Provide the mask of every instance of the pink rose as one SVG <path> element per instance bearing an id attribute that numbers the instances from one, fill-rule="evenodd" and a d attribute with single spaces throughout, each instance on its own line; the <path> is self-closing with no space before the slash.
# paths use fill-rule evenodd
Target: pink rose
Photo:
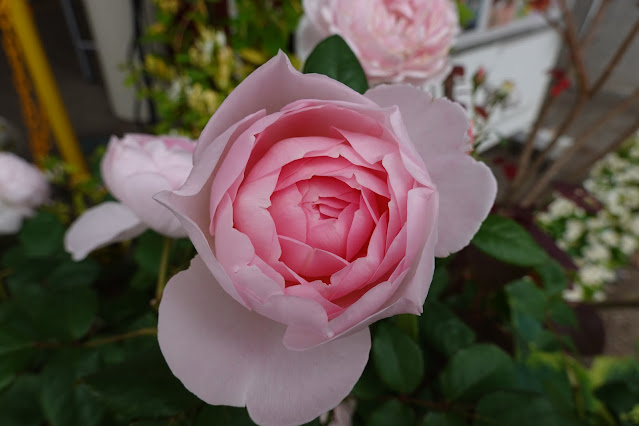
<path id="1" fill-rule="evenodd" d="M 435 256 L 445 256 L 467 245 L 492 206 L 497 188 L 491 170 L 466 154 L 468 124 L 463 108 L 447 100 L 436 100 L 411 86 L 380 86 L 363 96 L 327 76 L 298 73 L 282 52 L 238 85 L 211 119 L 201 136 L 194 154 L 194 168 L 181 189 L 156 195 L 181 221 L 198 252 L 189 269 L 171 278 L 165 290 L 159 310 L 158 341 L 170 368 L 189 390 L 210 404 L 245 406 L 258 424 L 287 425 L 304 423 L 335 407 L 349 393 L 367 363 L 370 346 L 369 323 L 400 313 L 420 314 L 432 277 Z"/>
<path id="2" fill-rule="evenodd" d="M 69 229 L 65 237 L 65 246 L 75 260 L 82 259 L 94 250 L 112 243 L 131 239 L 150 228 L 159 233 L 169 237 L 184 237 L 186 234 L 179 222 L 171 213 L 154 201 L 152 197 L 159 192 L 179 188 L 184 183 L 192 168 L 192 155 L 196 143 L 187 139 L 178 137 L 129 134 L 120 139 L 112 137 L 101 163 L 101 173 L 107 189 L 120 202 L 105 202 L 86 211 Z"/>
<path id="3" fill-rule="evenodd" d="M 48 182 L 44 174 L 37 168 L 16 155 L 6 152 L 0 152 L 0 234 L 11 234 L 19 231 L 24 218 L 35 214 L 35 209 L 44 203 L 49 198 L 50 190 Z"/>
<path id="4" fill-rule="evenodd" d="M 357 56 L 371 83 L 397 82 L 408 82 L 419 84 L 427 82 L 439 83 L 449 71 L 448 53 L 459 30 L 457 6 L 450 0 L 303 0 L 305 16 L 300 23 L 296 38 L 297 53 L 304 59 L 321 40 L 333 34 L 338 34 L 345 40 Z"/>

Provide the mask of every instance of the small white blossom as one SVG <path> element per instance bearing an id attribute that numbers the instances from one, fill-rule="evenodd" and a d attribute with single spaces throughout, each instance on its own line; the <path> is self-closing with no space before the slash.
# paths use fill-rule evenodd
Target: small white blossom
<path id="1" fill-rule="evenodd" d="M 589 287 L 593 287 L 600 286 L 607 283 L 612 281 L 616 278 L 615 273 L 610 270 L 609 269 L 599 265 L 587 265 L 579 270 L 578 275 L 581 282 L 585 285 Z"/>
<path id="2" fill-rule="evenodd" d="M 552 217 L 559 218 L 566 217 L 572 215 L 575 211 L 577 207 L 573 202 L 563 197 L 559 197 L 549 204 L 548 209 L 548 214 Z"/>
<path id="3" fill-rule="evenodd" d="M 564 234 L 564 238 L 567 242 L 572 243 L 578 240 L 583 234 L 585 230 L 585 226 L 582 221 L 573 219 L 569 219 L 566 224 L 566 229 Z"/>
<path id="4" fill-rule="evenodd" d="M 562 294 L 564 299 L 569 302 L 579 302 L 583 301 L 584 297 L 584 292 L 582 287 L 578 285 L 573 285 L 572 287 L 564 290 Z"/>
<path id="5" fill-rule="evenodd" d="M 637 249 L 638 247 L 638 243 L 637 239 L 631 236 L 627 235 L 623 235 L 621 238 L 620 245 L 620 250 L 626 255 L 630 255 L 634 253 Z"/>
<path id="6" fill-rule="evenodd" d="M 637 216 L 633 218 L 630 224 L 630 229 L 632 232 L 634 234 L 638 236 L 639 236 L 639 216 Z"/>
<path id="7" fill-rule="evenodd" d="M 600 290 L 598 291 L 597 291 L 592 295 L 592 299 L 597 302 L 601 302 L 605 300 L 606 299 L 606 295 L 604 291 Z"/>
<path id="8" fill-rule="evenodd" d="M 620 235 L 616 232 L 614 230 L 608 229 L 601 233 L 600 237 L 603 242 L 610 247 L 616 247 L 619 245 L 620 241 Z"/>
<path id="9" fill-rule="evenodd" d="M 583 250 L 583 254 L 586 259 L 592 262 L 596 262 L 605 261 L 609 260 L 611 256 L 610 250 L 605 246 L 601 244 L 597 244 L 588 246 Z"/>

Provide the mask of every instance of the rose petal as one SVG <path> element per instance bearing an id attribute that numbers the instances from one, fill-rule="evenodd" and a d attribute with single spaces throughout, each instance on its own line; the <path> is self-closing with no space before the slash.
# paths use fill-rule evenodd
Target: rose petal
<path id="1" fill-rule="evenodd" d="M 25 215 L 23 209 L 16 209 L 9 205 L 5 204 L 0 199 L 0 235 L 7 234 L 11 234 L 15 233 L 19 231 L 22 225 L 23 219 Z"/>
<path id="2" fill-rule="evenodd" d="M 367 92 L 365 95 L 383 107 L 398 106 L 411 139 L 416 146 L 440 195 L 440 211 L 438 225 L 439 240 L 436 249 L 436 256 L 444 257 L 465 247 L 470 241 L 488 214 L 494 202 L 497 189 L 495 178 L 489 168 L 483 163 L 474 160 L 466 153 L 469 149 L 467 138 L 468 121 L 462 107 L 445 99 L 432 100 L 431 95 L 408 85 L 395 85 L 393 86 L 379 86 Z"/>
<path id="3" fill-rule="evenodd" d="M 173 238 L 181 238 L 187 235 L 185 231 L 178 220 L 171 211 L 156 202 L 153 197 L 154 195 L 171 188 L 170 184 L 163 176 L 156 174 L 140 174 L 130 177 L 128 182 L 120 196 L 120 201 L 133 211 L 137 217 L 141 220 L 149 227 L 160 234 Z"/>
<path id="4" fill-rule="evenodd" d="M 90 252 L 113 243 L 129 240 L 143 233 L 148 228 L 133 212 L 121 203 L 113 202 L 105 202 L 87 210 L 70 226 L 64 238 L 65 250 L 72 254 L 73 259 L 77 261 L 84 259 Z"/>
<path id="5" fill-rule="evenodd" d="M 228 129 L 203 152 L 199 158 L 194 158 L 194 168 L 182 187 L 175 191 L 164 191 L 154 196 L 155 200 L 164 205 L 172 211 L 180 221 L 196 249 L 215 277 L 220 285 L 238 302 L 246 305 L 246 301 L 241 297 L 217 260 L 210 249 L 214 246 L 214 241 L 209 231 L 211 221 L 209 215 L 211 203 L 211 187 L 213 179 L 213 173 L 218 165 L 219 160 L 225 151 L 229 142 L 237 138 L 265 115 L 264 111 L 260 111 L 245 118 Z M 217 204 L 226 193 L 221 190 Z"/>
<path id="6" fill-rule="evenodd" d="M 173 277 L 166 286 L 159 311 L 158 338 L 162 351 L 171 370 L 189 390 L 207 403 L 216 405 L 247 406 L 251 418 L 257 423 L 265 425 L 292 425 L 305 423 L 338 405 L 348 394 L 360 376 L 367 362 L 370 348 L 370 335 L 368 329 L 332 341 L 305 351 L 289 351 L 282 343 L 285 327 L 248 310 L 233 301 L 218 285 L 201 259 L 197 256 L 189 269 Z"/>
<path id="7" fill-rule="evenodd" d="M 326 76 L 317 74 L 302 74 L 292 66 L 286 54 L 280 51 L 278 55 L 249 75 L 226 99 L 213 116 L 201 134 L 194 156 L 196 158 L 221 134 L 232 125 L 258 110 L 265 109 L 268 114 L 276 112 L 291 102 L 301 99 L 336 99 L 366 105 L 372 105 L 371 101 L 339 82 Z M 245 102 L 250 98 L 252 102 Z"/>

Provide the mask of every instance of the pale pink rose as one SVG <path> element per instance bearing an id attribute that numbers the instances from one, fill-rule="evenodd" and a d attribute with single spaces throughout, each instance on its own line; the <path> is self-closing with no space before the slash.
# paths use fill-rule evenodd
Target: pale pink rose
<path id="1" fill-rule="evenodd" d="M 184 183 L 192 168 L 192 154 L 195 148 L 195 142 L 180 137 L 129 134 L 120 139 L 112 137 L 101 163 L 101 173 L 107 189 L 120 202 L 106 202 L 89 209 L 71 225 L 65 237 L 65 248 L 78 261 L 94 250 L 112 243 L 131 239 L 150 228 L 163 235 L 175 238 L 186 236 L 186 233 L 174 215 L 151 198 L 159 192 L 179 188 Z"/>
<path id="2" fill-rule="evenodd" d="M 190 391 L 210 404 L 246 406 L 255 423 L 280 426 L 305 423 L 335 407 L 348 395 L 367 363 L 370 346 L 369 323 L 400 313 L 420 314 L 431 281 L 435 256 L 445 256 L 466 246 L 491 208 L 497 191 L 492 171 L 466 154 L 468 124 L 463 108 L 447 100 L 437 100 L 409 85 L 379 86 L 363 96 L 327 76 L 298 73 L 282 53 L 257 70 L 232 92 L 204 129 L 194 153 L 194 168 L 181 189 L 161 193 L 154 197 L 177 214 L 199 254 L 188 269 L 173 277 L 166 287 L 159 310 L 158 339 L 169 367 Z"/>
<path id="3" fill-rule="evenodd" d="M 441 82 L 450 69 L 448 55 L 459 29 L 457 5 L 451 0 L 303 0 L 305 15 L 301 21 L 296 36 L 296 46 L 298 55 L 305 58 L 322 39 L 334 34 L 340 35 L 352 49 L 361 63 L 371 83 L 398 82 L 408 82 L 417 84 Z"/>
<path id="4" fill-rule="evenodd" d="M 35 209 L 47 201 L 50 193 L 49 184 L 45 176 L 38 168 L 12 153 L 0 152 L 0 234 L 11 234 L 19 231 L 24 218 L 35 215 Z"/>

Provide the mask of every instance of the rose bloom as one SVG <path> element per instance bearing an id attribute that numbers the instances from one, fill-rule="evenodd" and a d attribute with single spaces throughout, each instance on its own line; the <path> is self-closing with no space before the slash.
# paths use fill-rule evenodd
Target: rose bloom
<path id="1" fill-rule="evenodd" d="M 6 152 L 0 152 L 0 234 L 11 234 L 19 231 L 25 218 L 35 215 L 35 209 L 47 201 L 50 194 L 49 184 L 45 176 L 40 170 L 17 155 Z"/>
<path id="2" fill-rule="evenodd" d="M 134 238 L 149 228 L 163 235 L 176 238 L 187 236 L 177 219 L 168 211 L 151 198 L 160 191 L 180 188 L 192 169 L 192 155 L 196 143 L 182 137 L 168 136 L 157 136 L 138 134 L 129 134 L 120 139 L 112 137 L 101 163 L 101 173 L 107 189 L 120 202 L 106 202 L 89 209 L 72 224 L 65 237 L 65 248 L 77 261 L 87 256 L 91 251 L 109 244 Z"/>
<path id="3" fill-rule="evenodd" d="M 194 166 L 182 189 L 160 193 L 154 197 L 178 216 L 198 252 L 189 269 L 174 276 L 166 286 L 159 310 L 158 339 L 168 365 L 187 388 L 207 403 L 247 407 L 251 417 L 258 424 L 288 425 L 305 423 L 336 406 L 348 395 L 366 365 L 371 344 L 368 325 L 380 319 L 402 313 L 420 314 L 431 281 L 435 256 L 446 256 L 467 245 L 492 206 L 497 186 L 490 169 L 467 154 L 467 120 L 463 108 L 447 100 L 433 100 L 429 95 L 409 85 L 379 86 L 363 96 L 327 76 L 297 72 L 282 52 L 248 77 L 229 96 L 204 129 L 194 153 Z"/>
<path id="4" fill-rule="evenodd" d="M 305 16 L 300 23 L 296 37 L 297 54 L 305 58 L 319 42 L 330 35 L 337 34 L 341 36 L 355 53 L 372 83 L 395 82 L 408 82 L 419 84 L 429 82 L 440 83 L 450 70 L 448 59 L 449 51 L 459 30 L 457 5 L 452 0 L 303 0 Z"/>

